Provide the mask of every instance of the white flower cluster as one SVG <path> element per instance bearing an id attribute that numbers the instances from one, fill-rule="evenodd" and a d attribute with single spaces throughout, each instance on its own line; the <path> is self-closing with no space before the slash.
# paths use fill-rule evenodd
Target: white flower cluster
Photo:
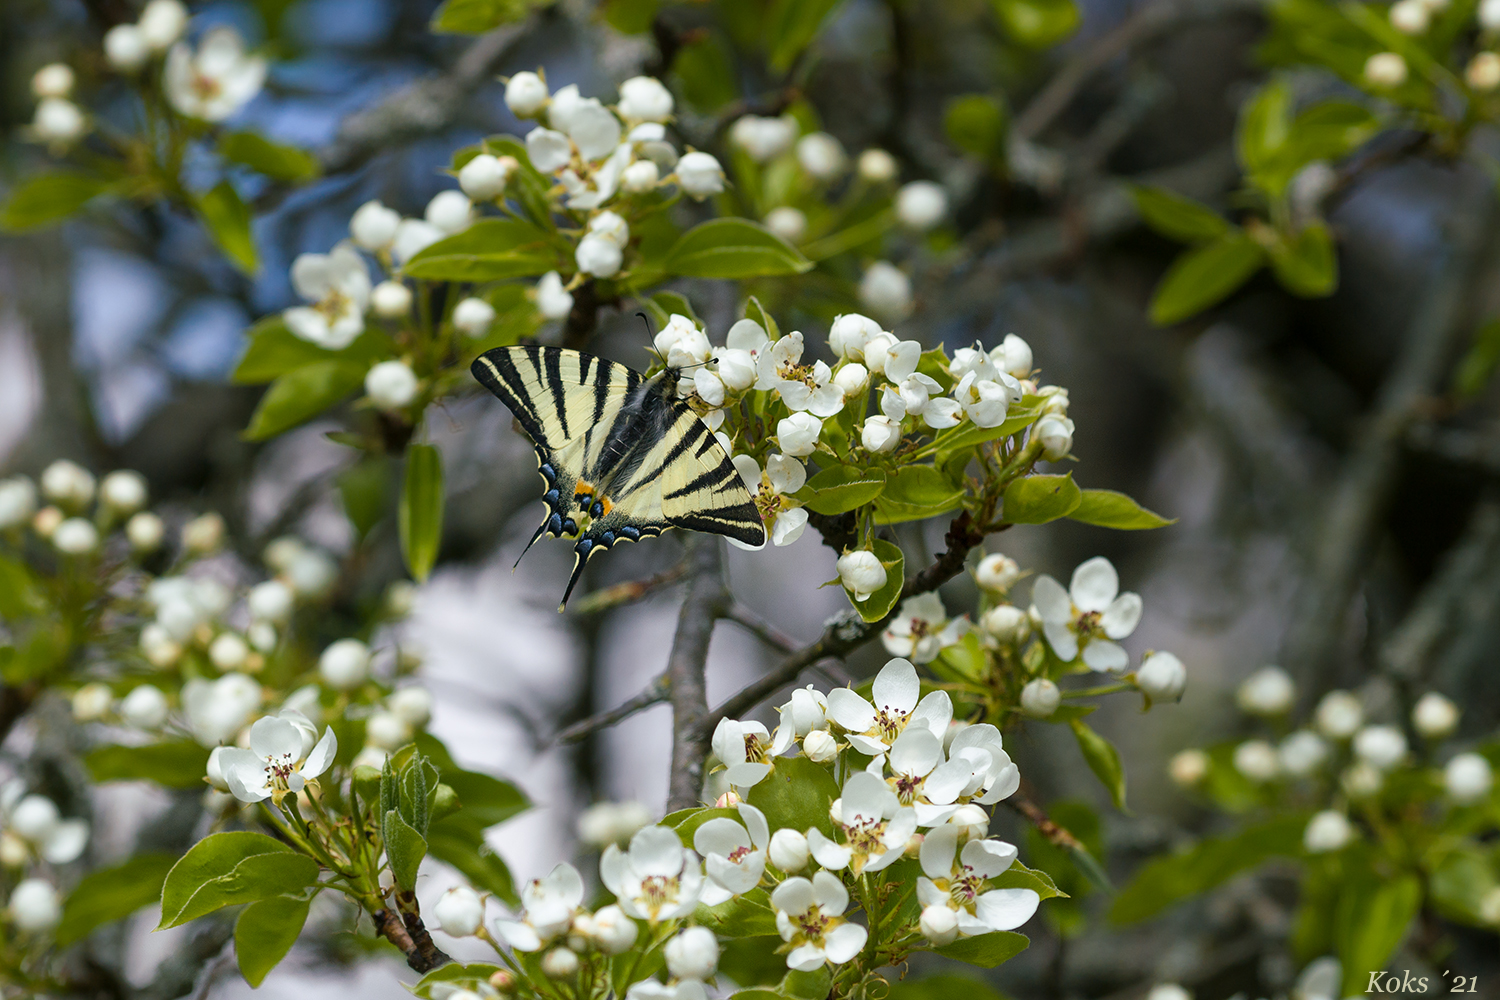
<path id="1" fill-rule="evenodd" d="M 12 869 L 21 867 L 34 856 L 52 865 L 65 864 L 78 858 L 86 847 L 90 833 L 89 823 L 81 818 L 64 819 L 53 800 L 37 793 L 28 794 L 24 782 L 14 779 L 0 786 L 0 867 Z"/>
<path id="2" fill-rule="evenodd" d="M 40 498 L 48 502 L 40 508 L 37 485 L 23 475 L 0 480 L 0 531 L 17 530 L 29 524 L 33 531 L 66 557 L 82 558 L 94 555 L 103 545 L 105 534 L 123 521 L 127 538 L 134 553 L 144 555 L 156 550 L 164 540 L 165 526 L 157 515 L 142 510 L 148 499 L 145 478 L 132 470 L 118 470 L 97 481 L 92 473 L 67 459 L 49 464 L 40 477 Z"/>

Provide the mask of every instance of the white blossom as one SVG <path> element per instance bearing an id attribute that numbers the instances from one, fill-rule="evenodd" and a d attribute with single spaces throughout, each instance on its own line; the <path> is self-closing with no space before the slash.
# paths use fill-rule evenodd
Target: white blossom
<path id="1" fill-rule="evenodd" d="M 895 450 L 901 439 L 900 422 L 883 415 L 872 415 L 866 418 L 861 428 L 861 445 L 868 451 L 874 453 L 888 453 Z"/>
<path id="2" fill-rule="evenodd" d="M 1451 700 L 1436 692 L 1426 692 L 1417 702 L 1412 711 L 1413 726 L 1418 733 L 1427 739 L 1440 739 L 1452 734 L 1457 727 L 1460 715 L 1458 707 Z"/>
<path id="3" fill-rule="evenodd" d="M 1045 460 L 1053 462 L 1060 461 L 1070 453 L 1075 427 L 1071 418 L 1049 415 L 1041 418 L 1035 426 L 1032 433 L 1042 444 L 1042 456 Z"/>
<path id="4" fill-rule="evenodd" d="M 63 819 L 56 805 L 51 799 L 39 794 L 26 794 L 24 784 L 17 779 L 0 786 L 0 818 L 3 822 L 4 835 L 19 838 L 23 854 L 33 851 L 49 864 L 57 865 L 72 862 L 82 855 L 90 835 L 89 823 L 81 818 Z"/>
<path id="5" fill-rule="evenodd" d="M 1408 67 L 1406 61 L 1400 54 L 1393 52 L 1381 52 L 1370 56 L 1365 63 L 1363 73 L 1365 80 L 1377 88 L 1392 89 L 1405 83 L 1408 77 Z"/>
<path id="6" fill-rule="evenodd" d="M 371 368 L 365 378 L 365 391 L 369 399 L 379 410 L 396 410 L 407 406 L 416 398 L 420 384 L 416 375 L 404 361 L 394 359 L 378 363 Z"/>
<path id="7" fill-rule="evenodd" d="M 1169 775 L 1175 783 L 1182 787 L 1192 787 L 1202 781 L 1209 771 L 1210 760 L 1207 754 L 1197 749 L 1188 749 L 1175 754 L 1169 762 Z"/>
<path id="8" fill-rule="evenodd" d="M 474 216 L 473 205 L 469 197 L 462 191 L 449 189 L 438 193 L 428 203 L 424 211 L 424 217 L 427 222 L 445 235 L 453 235 L 467 228 L 472 223 Z"/>
<path id="9" fill-rule="evenodd" d="M 771 210 L 764 219 L 765 226 L 774 234 L 790 243 L 798 243 L 807 232 L 807 219 L 805 213 L 795 207 L 781 206 Z"/>
<path id="10" fill-rule="evenodd" d="M 1279 760 L 1275 748 L 1263 740 L 1256 739 L 1247 741 L 1236 747 L 1233 756 L 1234 767 L 1244 776 L 1254 782 L 1261 783 L 1274 779 L 1279 772 Z"/>
<path id="11" fill-rule="evenodd" d="M 800 738 L 804 739 L 816 732 L 825 732 L 828 725 L 827 712 L 827 697 L 811 685 L 804 688 L 794 690 L 787 704 L 777 707 L 781 720 L 773 736 L 771 750 L 772 756 L 778 756 L 786 752 Z"/>
<path id="12" fill-rule="evenodd" d="M 226 529 L 224 519 L 217 512 L 208 512 L 192 519 L 183 526 L 181 534 L 182 545 L 188 552 L 201 555 L 216 551 L 222 544 Z M 228 601 L 227 591 L 220 589 L 223 599 L 219 602 L 221 606 L 211 613 L 217 613 L 227 607 Z M 203 586 L 220 586 L 212 581 L 199 580 L 198 584 L 201 595 Z"/>
<path id="13" fill-rule="evenodd" d="M 1278 748 L 1278 759 L 1281 770 L 1295 777 L 1306 777 L 1313 773 L 1327 761 L 1330 751 L 1325 741 L 1315 733 L 1309 730 L 1299 730 L 1287 735 Z"/>
<path id="14" fill-rule="evenodd" d="M 49 464 L 43 471 L 40 477 L 41 492 L 46 498 L 68 509 L 80 509 L 92 501 L 96 492 L 96 481 L 93 475 L 76 463 L 63 459 Z"/>
<path id="15" fill-rule="evenodd" d="M 963 376 L 953 392 L 954 397 L 963 408 L 965 415 L 977 426 L 987 428 L 997 427 L 1005 421 L 1009 405 L 1020 402 L 1022 394 L 1018 383 L 1008 375 L 998 374 L 994 380 L 979 377 L 978 373 L 971 371 Z"/>
<path id="16" fill-rule="evenodd" d="M 55 529 L 50 539 L 55 548 L 64 555 L 82 556 L 93 552 L 100 546 L 100 533 L 90 520 L 79 517 L 64 519 Z"/>
<path id="17" fill-rule="evenodd" d="M 453 326 L 470 338 L 479 338 L 488 333 L 497 316 L 495 308 L 488 302 L 483 299 L 471 296 L 463 299 L 454 307 L 452 318 Z"/>
<path id="18" fill-rule="evenodd" d="M 663 950 L 664 958 L 670 975 L 679 979 L 703 980 L 713 976 L 717 968 L 720 952 L 717 939 L 712 931 L 705 927 L 696 926 L 687 928 L 667 942 Z"/>
<path id="19" fill-rule="evenodd" d="M 1313 715 L 1319 731 L 1331 739 L 1342 740 L 1350 738 L 1363 724 L 1364 714 L 1362 706 L 1358 698 L 1348 691 L 1336 690 L 1328 693 L 1320 701 Z"/>
<path id="20" fill-rule="evenodd" d="M 1136 673 L 1136 685 L 1152 702 L 1165 701 L 1179 702 L 1187 682 L 1186 670 L 1180 659 L 1169 652 L 1157 651 L 1146 657 Z"/>
<path id="21" fill-rule="evenodd" d="M 819 865 L 831 871 L 849 870 L 855 875 L 883 870 L 900 858 L 918 826 L 917 810 L 901 804 L 897 796 L 880 777 L 868 771 L 859 771 L 850 776 L 830 813 L 843 843 L 829 838 L 816 827 L 810 827 L 806 833 L 810 852 Z"/>
<path id="22" fill-rule="evenodd" d="M 75 82 L 75 74 L 67 64 L 54 62 L 44 65 L 35 71 L 31 79 L 30 85 L 33 96 L 39 99 L 52 97 L 65 98 L 71 93 Z"/>
<path id="23" fill-rule="evenodd" d="M 538 74 L 528 71 L 518 73 L 510 77 L 506 83 L 504 99 L 507 106 L 518 118 L 527 118 L 535 115 L 543 108 L 548 99 L 548 87 Z"/>
<path id="24" fill-rule="evenodd" d="M 340 350 L 351 344 L 364 328 L 364 313 L 369 301 L 371 284 L 365 262 L 349 243 L 340 243 L 328 254 L 303 253 L 294 260 L 291 270 L 292 285 L 300 297 L 314 305 L 289 308 L 282 314 L 287 326 L 296 336 L 329 350 Z"/>
<path id="25" fill-rule="evenodd" d="M 781 871 L 789 874 L 799 872 L 806 869 L 810 855 L 807 840 L 804 834 L 792 829 L 781 829 L 774 833 L 769 841 L 768 855 L 770 862 Z"/>
<path id="26" fill-rule="evenodd" d="M 1406 737 L 1399 728 L 1387 725 L 1371 725 L 1363 728 L 1356 733 L 1353 740 L 1353 748 L 1357 757 L 1381 771 L 1389 770 L 1405 760 L 1408 750 Z"/>
<path id="27" fill-rule="evenodd" d="M 900 384 L 911 378 L 916 371 L 922 352 L 920 343 L 913 340 L 898 340 L 891 334 L 882 332 L 869 338 L 864 350 L 864 364 L 873 373 L 883 374 L 887 380 L 895 384 Z"/>
<path id="28" fill-rule="evenodd" d="M 1141 599 L 1131 591 L 1120 595 L 1117 571 L 1106 558 L 1096 557 L 1076 567 L 1069 589 L 1065 591 L 1051 576 L 1039 576 L 1033 589 L 1033 601 L 1041 617 L 1048 642 L 1059 659 L 1069 663 L 1082 654 L 1084 663 L 1094 670 L 1122 670 L 1128 663 L 1128 658 L 1117 642 L 1134 631 L 1141 617 Z"/>
<path id="29" fill-rule="evenodd" d="M 644 76 L 637 76 L 623 82 L 619 88 L 620 97 L 618 109 L 622 117 L 629 121 L 664 122 L 671 116 L 674 104 L 670 91 L 657 79 Z"/>
<path id="30" fill-rule="evenodd" d="M 631 839 L 628 852 L 611 845 L 605 849 L 600 864 L 601 878 L 607 888 L 616 895 L 620 907 L 628 916 L 647 920 L 651 925 L 685 916 L 694 910 L 703 884 L 703 877 L 695 854 L 683 847 L 675 831 L 659 826 L 651 826 L 638 831 Z"/>
<path id="31" fill-rule="evenodd" d="M 1487 798 L 1493 786 L 1493 770 L 1488 760 L 1478 753 L 1468 752 L 1453 757 L 1444 768 L 1443 777 L 1445 789 L 1449 797 L 1460 804 L 1471 804 Z"/>
<path id="32" fill-rule="evenodd" d="M 1426 32 L 1430 25 L 1431 15 L 1424 0 L 1399 0 L 1389 8 L 1388 16 L 1391 25 L 1404 34 L 1411 35 L 1420 35 Z"/>
<path id="33" fill-rule="evenodd" d="M 789 115 L 772 118 L 750 115 L 745 115 L 735 121 L 730 130 L 730 140 L 745 151 L 754 162 L 763 163 L 775 158 L 790 149 L 797 135 L 798 127 L 796 120 Z"/>
<path id="34" fill-rule="evenodd" d="M 948 196 L 942 186 L 931 181 L 919 180 L 903 185 L 896 195 L 896 212 L 898 220 L 905 226 L 919 232 L 930 230 L 939 223 L 948 212 Z"/>
<path id="35" fill-rule="evenodd" d="M 151 49 L 156 52 L 164 52 L 183 35 L 189 21 L 189 13 L 185 5 L 179 0 L 150 0 L 143 9 L 137 23 Z"/>
<path id="36" fill-rule="evenodd" d="M 459 171 L 458 180 L 463 193 L 475 201 L 489 201 L 500 197 L 504 192 L 510 177 L 518 166 L 518 162 L 511 156 L 498 157 L 487 153 L 481 153 L 468 161 Z"/>
<path id="37" fill-rule="evenodd" d="M 872 551 L 861 549 L 843 553 L 837 561 L 837 569 L 842 584 L 857 602 L 863 602 L 886 585 L 888 578 L 887 571 L 878 556 Z"/>
<path id="38" fill-rule="evenodd" d="M 557 271 L 548 271 L 538 282 L 534 290 L 534 300 L 540 313 L 549 320 L 565 320 L 572 309 L 574 300 L 572 294 L 565 289 Z"/>
<path id="39" fill-rule="evenodd" d="M 951 698 L 943 691 L 933 691 L 919 701 L 920 683 L 912 663 L 904 659 L 896 658 L 889 661 L 874 678 L 871 702 L 849 688 L 836 688 L 827 695 L 827 718 L 846 732 L 849 744 L 859 751 L 873 756 L 887 752 L 892 743 L 910 725 L 923 726 L 941 739 L 952 716 Z"/>
<path id="40" fill-rule="evenodd" d="M 427 689 L 415 686 L 400 688 L 392 693 L 387 701 L 391 712 L 408 725 L 414 727 L 423 727 L 430 721 L 433 704 L 433 697 Z"/>
<path id="41" fill-rule="evenodd" d="M 676 165 L 675 177 L 682 190 L 692 198 L 699 200 L 723 191 L 724 179 L 723 169 L 716 158 L 707 153 L 695 151 L 682 156 Z"/>
<path id="42" fill-rule="evenodd" d="M 133 514 L 147 503 L 148 493 L 146 480 L 140 473 L 130 470 L 117 470 L 105 476 L 100 485 L 99 493 L 101 502 L 117 514 Z"/>
<path id="43" fill-rule="evenodd" d="M 1029 378 L 1033 363 L 1033 352 L 1025 340 L 1013 333 L 1008 333 L 1002 343 L 990 351 L 990 358 L 999 370 L 1017 379 Z"/>
<path id="44" fill-rule="evenodd" d="M 304 736 L 305 728 L 284 717 L 269 716 L 259 720 L 250 728 L 250 748 L 228 747 L 222 749 L 219 765 L 228 788 L 241 801 L 254 803 L 271 797 L 278 803 L 287 793 L 300 793 L 307 783 L 324 773 L 332 763 L 337 750 L 337 741 L 332 728 L 325 729 L 323 736 L 308 750 Z"/>
<path id="45" fill-rule="evenodd" d="M 829 347 L 838 357 L 856 361 L 863 361 L 865 346 L 875 337 L 880 336 L 883 332 L 879 324 L 867 317 L 859 314 L 850 313 L 837 316 L 831 325 L 828 337 Z"/>
<path id="46" fill-rule="evenodd" d="M 521 887 L 520 895 L 523 908 L 522 919 L 518 921 L 506 920 L 496 921 L 495 928 L 498 936 L 515 950 L 526 952 L 538 951 L 569 928 L 584 896 L 584 886 L 578 871 L 568 863 L 558 863 L 545 878 L 532 880 Z"/>
<path id="47" fill-rule="evenodd" d="M 620 174 L 620 188 L 627 193 L 644 193 L 654 190 L 660 182 L 660 168 L 650 159 L 641 159 L 630 164 Z"/>
<path id="48" fill-rule="evenodd" d="M 1481 51 L 1473 56 L 1466 67 L 1464 75 L 1465 81 L 1471 88 L 1483 92 L 1492 91 L 1500 86 L 1500 54 L 1490 51 Z M 1487 6 L 1491 4 L 1481 4 L 1481 11 Z"/>
<path id="49" fill-rule="evenodd" d="M 410 218 L 401 220 L 396 230 L 390 251 L 393 260 L 399 265 L 404 265 L 421 252 L 444 238 L 445 232 L 426 220 Z"/>
<path id="50" fill-rule="evenodd" d="M 912 310 L 912 293 L 910 277 L 888 261 L 877 261 L 866 270 L 860 282 L 858 290 L 860 301 L 878 315 L 896 319 L 903 318 Z"/>
<path id="51" fill-rule="evenodd" d="M 388 319 L 399 319 L 409 316 L 413 302 L 413 295 L 409 287 L 399 280 L 387 280 L 379 283 L 372 290 L 370 300 L 372 309 L 377 316 Z"/>
<path id="52" fill-rule="evenodd" d="M 566 135 L 561 132 L 539 126 L 528 133 L 525 140 L 528 157 L 535 169 L 544 174 L 554 173 L 567 165 L 572 157 L 572 147 Z"/>
<path id="53" fill-rule="evenodd" d="M 969 621 L 965 616 L 950 620 L 939 596 L 933 591 L 905 599 L 901 604 L 895 616 L 882 634 L 882 641 L 886 650 L 894 656 L 910 658 L 914 662 L 924 664 L 936 659 L 942 649 L 959 642 L 969 629 Z"/>
<path id="54" fill-rule="evenodd" d="M 49 882 L 40 878 L 28 878 L 19 882 L 11 892 L 7 908 L 16 929 L 27 934 L 40 934 L 48 932 L 58 925 L 62 917 L 61 904 L 55 889 Z"/>
<path id="55" fill-rule="evenodd" d="M 1151 990 L 1147 994 L 1145 1000 L 1193 1000 L 1192 993 L 1176 983 L 1159 983 L 1152 986 Z"/>
<path id="56" fill-rule="evenodd" d="M 35 514 L 37 506 L 37 491 L 29 477 L 17 475 L 0 481 L 0 531 L 24 525 Z"/>
<path id="57" fill-rule="evenodd" d="M 1367 798 L 1378 794 L 1384 784 L 1384 776 L 1381 770 L 1366 761 L 1358 760 L 1347 768 L 1339 779 L 1346 794 L 1353 798 Z"/>
<path id="58" fill-rule="evenodd" d="M 734 457 L 733 462 L 751 493 L 752 499 L 776 546 L 790 545 L 802 535 L 808 521 L 808 512 L 790 496 L 803 488 L 807 478 L 805 466 L 797 459 L 778 454 L 769 455 L 764 472 L 751 456 L 741 454 Z"/>
<path id="59" fill-rule="evenodd" d="M 991 553 L 980 560 L 974 571 L 976 581 L 981 588 L 998 593 L 1006 593 L 1021 578 L 1021 570 L 1015 560 L 1001 553 Z"/>
<path id="60" fill-rule="evenodd" d="M 815 451 L 822 429 L 822 422 L 810 413 L 798 412 L 779 420 L 777 424 L 776 439 L 782 453 L 787 456 L 799 458 L 810 456 Z"/>
<path id="61" fill-rule="evenodd" d="M 88 121 L 80 107 L 66 98 L 50 97 L 38 102 L 31 126 L 31 133 L 39 141 L 54 147 L 53 151 L 58 152 L 80 139 L 88 130 Z"/>
<path id="62" fill-rule="evenodd" d="M 361 641 L 351 638 L 336 640 L 325 649 L 319 659 L 318 672 L 324 683 L 336 690 L 350 690 L 363 684 L 369 674 L 370 654 L 369 648 Z"/>
<path id="63" fill-rule="evenodd" d="M 166 697 L 159 688 L 149 684 L 142 684 L 132 689 L 122 700 L 119 707 L 120 716 L 125 723 L 137 729 L 148 730 L 159 729 L 166 721 L 168 715 L 169 707 Z"/>
<path id="64" fill-rule="evenodd" d="M 1024 641 L 1031 634 L 1031 623 L 1029 614 L 1021 608 L 1007 604 L 998 604 L 983 612 L 979 623 L 982 630 L 1000 642 L 1016 644 Z"/>
<path id="65" fill-rule="evenodd" d="M 219 670 L 235 670 L 243 667 L 249 658 L 250 650 L 246 640 L 236 632 L 226 631 L 215 637 L 208 650 L 209 659 Z"/>
<path id="66" fill-rule="evenodd" d="M 864 927 L 845 921 L 843 915 L 848 905 L 848 894 L 839 878 L 827 872 L 816 872 L 810 880 L 800 876 L 789 878 L 774 890 L 771 899 L 779 932 L 784 941 L 793 946 L 786 958 L 788 968 L 799 971 L 814 971 L 826 963 L 837 965 L 851 961 L 863 948 L 869 934 Z"/>
<path id="67" fill-rule="evenodd" d="M 575 255 L 578 268 L 585 273 L 602 278 L 612 277 L 620 271 L 623 261 L 623 256 L 620 245 L 609 237 L 590 233 L 580 240 Z"/>
<path id="68" fill-rule="evenodd" d="M 580 840 L 586 844 L 601 849 L 610 844 L 626 843 L 639 830 L 650 824 L 651 815 L 643 804 L 632 802 L 600 802 L 589 807 L 580 814 L 577 824 L 577 830 Z"/>
<path id="69" fill-rule="evenodd" d="M 1048 718 L 1055 713 L 1061 702 L 1061 692 L 1057 684 L 1046 678 L 1034 678 L 1023 687 L 1020 697 L 1021 708 L 1027 715 L 1038 718 Z"/>
<path id="70" fill-rule="evenodd" d="M 672 314 L 666 326 L 655 335 L 653 346 L 669 367 L 683 368 L 702 364 L 709 360 L 713 349 L 707 337 L 692 319 L 680 314 Z"/>
<path id="71" fill-rule="evenodd" d="M 483 924 L 484 902 L 473 890 L 465 885 L 448 889 L 433 908 L 433 917 L 444 932 L 455 937 L 463 937 L 475 934 Z"/>
<path id="72" fill-rule="evenodd" d="M 726 769 L 725 776 L 731 786 L 737 789 L 748 788 L 758 783 L 770 774 L 773 766 L 770 753 L 771 741 L 770 733 L 762 723 L 751 721 L 740 721 L 726 718 L 719 721 L 711 738 L 712 750 Z"/>
<path id="73" fill-rule="evenodd" d="M 206 32 L 195 51 L 185 43 L 174 44 L 167 56 L 163 78 L 163 88 L 169 101 L 177 111 L 187 116 L 211 122 L 223 122 L 255 97 L 261 90 L 268 72 L 265 58 L 246 53 L 240 34 L 230 27 L 218 27 Z"/>
<path id="74" fill-rule="evenodd" d="M 737 807 L 741 823 L 725 817 L 710 818 L 694 832 L 694 848 L 704 859 L 705 872 L 709 881 L 701 896 L 703 903 L 711 906 L 748 892 L 759 884 L 766 864 L 766 851 L 770 842 L 770 830 L 765 816 L 758 808 L 742 802 Z"/>
<path id="75" fill-rule="evenodd" d="M 352 216 L 350 222 L 350 236 L 356 246 L 373 252 L 391 249 L 402 220 L 399 213 L 386 207 L 378 200 L 371 200 L 361 205 Z"/>
<path id="76" fill-rule="evenodd" d="M 639 932 L 637 924 L 625 914 L 619 906 L 611 904 L 598 910 L 593 916 L 594 932 L 593 939 L 602 951 L 611 955 L 620 954 L 630 949 L 637 939 Z"/>
<path id="77" fill-rule="evenodd" d="M 120 24 L 112 27 L 104 34 L 103 47 L 106 59 L 111 67 L 120 72 L 130 74 L 142 68 L 150 58 L 151 50 L 144 34 L 137 24 Z"/>
<path id="78" fill-rule="evenodd" d="M 998 931 L 1010 931 L 1025 924 L 1034 914 L 1040 902 L 1039 894 L 1028 888 L 989 888 L 989 881 L 1007 870 L 1017 857 L 1017 848 L 999 840 L 970 840 L 958 849 L 959 833 L 953 826 L 941 826 L 930 831 L 921 843 L 920 860 L 923 873 L 917 880 L 917 899 L 923 907 L 944 906 L 956 912 L 958 933 L 963 936 L 973 936 Z"/>
<path id="79" fill-rule="evenodd" d="M 1354 829 L 1343 813 L 1333 810 L 1325 810 L 1317 813 L 1311 818 L 1305 829 L 1303 841 L 1305 849 L 1310 853 L 1326 853 L 1340 850 L 1354 838 Z"/>
<path id="80" fill-rule="evenodd" d="M 131 517 L 125 527 L 126 536 L 133 550 L 138 553 L 154 552 L 162 543 L 165 532 L 165 526 L 160 517 L 150 512 L 142 512 Z"/>
<path id="81" fill-rule="evenodd" d="M 71 707 L 75 721 L 82 722 L 94 721 L 103 718 L 112 708 L 114 704 L 113 692 L 107 684 L 100 682 L 91 682 L 78 689 L 72 696 Z"/>
<path id="82" fill-rule="evenodd" d="M 796 156 L 799 164 L 811 176 L 822 181 L 831 181 L 841 175 L 847 168 L 847 156 L 842 146 L 836 138 L 824 132 L 816 132 L 801 137 L 796 144 Z"/>
<path id="83" fill-rule="evenodd" d="M 1276 716 L 1289 712 L 1295 697 L 1295 686 L 1289 674 L 1278 666 L 1267 666 L 1253 674 L 1241 684 L 1237 692 L 1237 701 L 1241 709 L 1250 714 L 1265 716 Z"/>
<path id="84" fill-rule="evenodd" d="M 860 177 L 869 182 L 877 184 L 887 183 L 895 179 L 898 174 L 898 165 L 893 157 L 883 149 L 873 148 L 864 151 L 858 159 L 857 168 Z"/>

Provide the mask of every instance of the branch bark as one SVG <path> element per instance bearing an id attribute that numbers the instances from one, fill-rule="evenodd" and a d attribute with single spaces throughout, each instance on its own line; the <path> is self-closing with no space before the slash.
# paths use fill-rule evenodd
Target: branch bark
<path id="1" fill-rule="evenodd" d="M 703 782 L 703 769 L 713 725 L 706 699 L 705 668 L 710 641 L 716 620 L 724 614 L 731 598 L 723 575 L 722 542 L 713 535 L 694 534 L 688 543 L 689 585 L 684 599 L 665 675 L 673 708 L 673 745 L 668 812 L 698 805 Z"/>

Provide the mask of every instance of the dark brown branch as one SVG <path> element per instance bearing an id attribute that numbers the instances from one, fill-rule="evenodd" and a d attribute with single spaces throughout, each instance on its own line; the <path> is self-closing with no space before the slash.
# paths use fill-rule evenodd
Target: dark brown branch
<path id="1" fill-rule="evenodd" d="M 452 960 L 436 947 L 414 909 L 402 913 L 389 909 L 381 909 L 372 914 L 377 934 L 387 939 L 405 955 L 408 966 L 419 973 L 426 973 Z"/>
<path id="2" fill-rule="evenodd" d="M 21 686 L 0 685 L 0 744 L 3 744 L 13 726 L 28 709 L 37 692 L 35 683 Z"/>
<path id="3" fill-rule="evenodd" d="M 799 643 L 746 607 L 735 602 L 730 604 L 723 614 L 724 619 L 734 622 L 753 634 L 769 645 L 785 653 L 789 653 L 799 648 Z"/>
<path id="4" fill-rule="evenodd" d="M 594 732 L 617 724 L 645 709 L 668 701 L 670 690 L 666 674 L 655 677 L 644 690 L 631 699 L 612 709 L 595 715 L 568 726 L 557 734 L 554 742 L 566 744 L 579 742 Z"/>
<path id="5" fill-rule="evenodd" d="M 713 725 L 706 699 L 705 668 L 709 645 L 716 620 L 723 615 L 731 599 L 723 575 L 722 542 L 715 536 L 695 534 L 689 542 L 689 589 L 685 596 L 665 673 L 673 709 L 673 745 L 668 812 L 698 805 L 703 783 L 703 769 Z"/>
<path id="6" fill-rule="evenodd" d="M 573 350 L 580 350 L 587 346 L 597 327 L 599 306 L 595 280 L 589 279 L 573 291 L 573 304 L 564 325 L 561 346 Z"/>
<path id="7" fill-rule="evenodd" d="M 686 563 L 679 563 L 664 571 L 642 580 L 625 582 L 590 593 L 574 601 L 567 610 L 575 616 L 592 614 L 639 601 L 654 591 L 679 581 L 687 572 Z"/>

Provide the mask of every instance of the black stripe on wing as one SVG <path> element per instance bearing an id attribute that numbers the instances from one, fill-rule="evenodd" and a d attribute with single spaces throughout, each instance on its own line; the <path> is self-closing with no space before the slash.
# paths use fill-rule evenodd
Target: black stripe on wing
<path id="1" fill-rule="evenodd" d="M 512 412 L 528 435 L 539 445 L 547 445 L 548 441 L 540 415 L 535 406 L 524 375 L 516 363 L 517 358 L 535 374 L 539 371 L 534 357 L 527 349 L 497 348 L 479 356 L 471 367 L 471 372 L 482 385 L 500 399 Z"/>

